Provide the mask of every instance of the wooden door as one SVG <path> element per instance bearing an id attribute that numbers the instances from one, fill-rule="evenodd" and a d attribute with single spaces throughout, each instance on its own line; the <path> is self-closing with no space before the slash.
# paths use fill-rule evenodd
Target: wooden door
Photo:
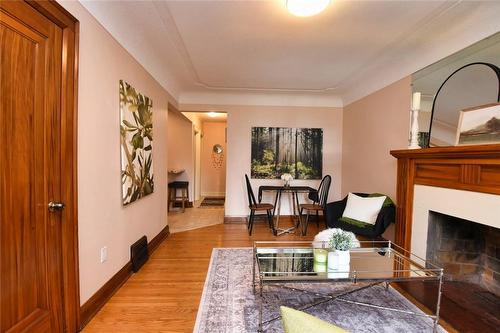
<path id="1" fill-rule="evenodd" d="M 0 5 L 0 94 L 1 98 L 0 123 L 0 226 L 1 309 L 0 332 L 63 332 L 75 328 L 75 319 L 68 317 L 68 310 L 74 307 L 76 291 L 67 292 L 65 285 L 68 279 L 68 268 L 74 273 L 76 267 L 68 267 L 66 249 L 68 240 L 75 237 L 76 233 L 68 234 L 68 227 L 62 223 L 75 224 L 58 205 L 49 210 L 49 202 L 58 203 L 67 200 L 67 187 L 74 183 L 73 173 L 68 177 L 68 165 L 64 160 L 73 156 L 67 156 L 67 93 L 66 87 L 67 35 L 62 27 L 51 19 L 51 14 L 35 4 L 19 1 L 2 1 Z M 66 205 L 72 206 L 74 202 L 65 202 Z"/>

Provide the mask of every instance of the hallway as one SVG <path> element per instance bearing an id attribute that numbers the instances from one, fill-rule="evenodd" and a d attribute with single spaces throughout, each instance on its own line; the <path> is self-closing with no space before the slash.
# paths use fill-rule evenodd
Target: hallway
<path id="1" fill-rule="evenodd" d="M 197 200 L 192 208 L 187 208 L 183 214 L 179 207 L 172 209 L 168 214 L 169 229 L 171 234 L 200 228 L 224 223 L 224 206 L 200 206 L 203 199 Z"/>

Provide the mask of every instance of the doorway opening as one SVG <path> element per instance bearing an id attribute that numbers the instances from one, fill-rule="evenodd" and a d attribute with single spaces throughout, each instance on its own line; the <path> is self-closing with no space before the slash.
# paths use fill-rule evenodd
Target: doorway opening
<path id="1" fill-rule="evenodd" d="M 222 223 L 224 222 L 224 213 L 226 186 L 226 164 L 228 151 L 227 138 L 227 112 L 176 112 L 172 109 L 169 113 L 169 120 L 168 124 L 169 130 L 169 184 L 175 181 L 184 181 L 189 183 L 189 201 L 188 208 L 182 209 L 179 204 L 170 205 L 169 218 L 170 231 L 174 233 Z"/>

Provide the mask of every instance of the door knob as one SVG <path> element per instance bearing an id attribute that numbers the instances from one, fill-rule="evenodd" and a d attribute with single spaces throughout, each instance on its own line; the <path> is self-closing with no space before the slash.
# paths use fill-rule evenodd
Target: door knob
<path id="1" fill-rule="evenodd" d="M 50 202 L 48 205 L 49 211 L 54 212 L 58 211 L 62 211 L 64 209 L 65 205 L 64 203 L 58 202 Z"/>

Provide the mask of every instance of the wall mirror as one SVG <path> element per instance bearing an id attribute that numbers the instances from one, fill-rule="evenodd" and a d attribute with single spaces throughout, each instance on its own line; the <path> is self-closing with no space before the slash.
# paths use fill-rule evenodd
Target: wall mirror
<path id="1" fill-rule="evenodd" d="M 419 143 L 420 147 L 435 146 L 449 146 L 455 143 L 460 111 L 472 107 L 498 102 L 500 89 L 500 74 L 498 69 L 500 65 L 500 33 L 497 33 L 427 67 L 413 74 L 412 79 L 412 92 L 421 92 L 421 103 L 418 121 L 420 131 L 419 136 Z"/>
<path id="2" fill-rule="evenodd" d="M 213 147 L 213 152 L 217 154 L 221 154 L 223 151 L 223 147 L 219 144 L 215 144 Z"/>
<path id="3" fill-rule="evenodd" d="M 430 146 L 447 146 L 454 145 L 459 121 L 460 111 L 470 108 L 498 102 L 500 95 L 500 70 L 496 65 L 485 63 L 472 63 L 459 68 L 446 79 L 438 90 L 434 99 L 429 130 Z"/>

